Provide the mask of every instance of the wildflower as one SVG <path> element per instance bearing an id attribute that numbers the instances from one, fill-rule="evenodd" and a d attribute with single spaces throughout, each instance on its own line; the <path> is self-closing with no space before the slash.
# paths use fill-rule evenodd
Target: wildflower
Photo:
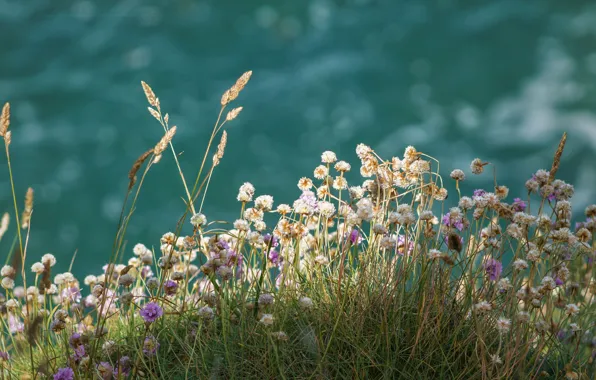
<path id="1" fill-rule="evenodd" d="M 483 163 L 479 158 L 475 158 L 472 162 L 470 166 L 471 170 L 473 174 L 481 174 L 484 170 L 484 166 L 488 164 L 489 163 Z"/>
<path id="2" fill-rule="evenodd" d="M 314 262 L 319 265 L 326 265 L 330 262 L 329 261 L 326 256 L 321 255 L 317 255 L 314 259 Z"/>
<path id="3" fill-rule="evenodd" d="M 44 274 L 42 273 L 46 270 L 45 269 L 44 265 L 40 262 L 37 262 L 32 265 L 31 270 L 32 272 L 38 274 L 36 275 Z"/>
<path id="4" fill-rule="evenodd" d="M 443 225 L 456 228 L 458 231 L 462 231 L 464 229 L 464 225 L 462 217 L 460 210 L 456 208 L 452 208 L 451 211 L 444 215 L 442 219 L 442 223 Z"/>
<path id="5" fill-rule="evenodd" d="M 322 163 L 324 163 L 328 164 L 333 163 L 337 161 L 337 158 L 334 152 L 330 151 L 326 151 L 322 153 L 321 157 Z"/>
<path id="6" fill-rule="evenodd" d="M 498 354 L 490 354 L 491 362 L 496 365 L 501 364 L 502 364 L 502 360 Z"/>
<path id="7" fill-rule="evenodd" d="M 338 176 L 334 178 L 333 185 L 332 185 L 334 189 L 339 190 L 344 190 L 348 188 L 348 183 L 346 179 L 342 176 Z"/>
<path id="8" fill-rule="evenodd" d="M 302 191 L 309 190 L 312 188 L 313 184 L 312 180 L 311 179 L 306 177 L 302 177 L 298 182 L 298 188 Z"/>
<path id="9" fill-rule="evenodd" d="M 512 285 L 509 279 L 510 278 L 503 278 L 498 281 L 497 286 L 500 292 L 504 292 L 512 288 Z"/>
<path id="10" fill-rule="evenodd" d="M 351 244 L 356 244 L 360 242 L 359 235 L 359 231 L 356 229 L 354 229 L 350 232 L 349 236 L 349 240 Z"/>
<path id="11" fill-rule="evenodd" d="M 53 379 L 56 380 L 74 380 L 74 372 L 70 367 L 66 367 L 64 368 L 59 368 L 55 375 L 54 373 Z"/>
<path id="12" fill-rule="evenodd" d="M 530 319 L 530 315 L 528 312 L 524 311 L 520 311 L 519 313 L 518 311 L 517 317 L 520 322 L 528 322 Z"/>
<path id="13" fill-rule="evenodd" d="M 574 316 L 578 314 L 580 310 L 580 308 L 575 304 L 567 304 L 565 308 L 566 314 L 570 316 Z"/>
<path id="14" fill-rule="evenodd" d="M 270 211 L 272 210 L 273 202 L 273 197 L 269 195 L 262 195 L 258 197 L 257 197 L 254 202 L 257 209 L 264 211 Z"/>
<path id="15" fill-rule="evenodd" d="M 463 171 L 459 169 L 455 169 L 450 173 L 450 177 L 455 180 L 458 181 L 464 181 L 465 179 L 465 175 Z"/>
<path id="16" fill-rule="evenodd" d="M 463 210 L 467 210 L 471 209 L 474 205 L 473 200 L 470 198 L 466 196 L 464 196 L 459 200 L 458 207 Z"/>
<path id="17" fill-rule="evenodd" d="M 440 251 L 436 249 L 430 249 L 427 254 L 427 257 L 431 260 L 439 259 L 441 258 L 443 254 Z"/>
<path id="18" fill-rule="evenodd" d="M 9 356 L 8 352 L 2 351 L 0 351 L 0 363 L 3 362 L 8 362 L 10 359 L 10 354 Z"/>
<path id="19" fill-rule="evenodd" d="M 15 284 L 14 280 L 8 277 L 4 277 L 2 280 L 1 285 L 3 288 L 8 290 L 14 288 Z"/>
<path id="20" fill-rule="evenodd" d="M 43 255 L 41 261 L 44 265 L 48 265 L 51 267 L 55 265 L 56 263 L 56 259 L 54 255 L 50 253 L 47 253 Z"/>
<path id="21" fill-rule="evenodd" d="M 328 173 L 328 169 L 327 167 L 323 165 L 320 165 L 316 167 L 313 174 L 316 179 L 320 179 L 321 180 L 327 177 Z"/>
<path id="22" fill-rule="evenodd" d="M 260 320 L 258 321 L 262 324 L 266 326 L 270 326 L 272 325 L 274 321 L 274 316 L 273 318 L 272 314 L 263 314 Z"/>
<path id="23" fill-rule="evenodd" d="M 361 159 L 367 158 L 365 157 L 372 152 L 372 149 L 368 146 L 364 144 L 361 143 L 357 145 L 356 150 L 357 156 Z"/>
<path id="24" fill-rule="evenodd" d="M 529 193 L 534 193 L 538 191 L 539 189 L 540 183 L 539 185 L 538 181 L 532 178 L 526 181 L 525 186 Z"/>
<path id="25" fill-rule="evenodd" d="M 497 329 L 498 329 L 500 333 L 505 333 L 509 331 L 511 326 L 511 320 L 504 317 L 500 317 L 497 321 Z"/>
<path id="26" fill-rule="evenodd" d="M 146 323 L 151 323 L 155 321 L 163 315 L 163 310 L 158 304 L 154 302 L 150 302 L 145 305 L 139 312 L 139 313 Z"/>
<path id="27" fill-rule="evenodd" d="M 592 235 L 590 231 L 588 229 L 584 228 L 580 228 L 576 233 L 576 236 L 580 242 L 586 243 L 590 241 L 592 237 Z"/>
<path id="28" fill-rule="evenodd" d="M 501 276 L 502 270 L 502 263 L 492 258 L 487 260 L 484 266 L 485 271 L 491 281 L 495 281 Z"/>
<path id="29" fill-rule="evenodd" d="M 117 368 L 114 369 L 114 377 L 118 379 L 121 378 L 125 378 L 129 376 L 130 375 L 131 365 L 132 367 L 131 359 L 127 356 L 122 356 L 119 361 Z"/>
<path id="30" fill-rule="evenodd" d="M 594 204 L 587 206 L 585 209 L 585 216 L 588 218 L 596 218 L 596 204 Z"/>
<path id="31" fill-rule="evenodd" d="M 269 305 L 273 304 L 274 300 L 274 299 L 273 295 L 266 293 L 267 294 L 262 294 L 259 296 L 258 303 L 260 305 Z"/>
<path id="32" fill-rule="evenodd" d="M 512 205 L 513 211 L 518 212 L 524 212 L 527 206 L 525 202 L 519 198 L 514 198 L 514 201 Z"/>
<path id="33" fill-rule="evenodd" d="M 8 265 L 4 265 L 0 271 L 0 275 L 4 277 L 14 277 L 16 273 L 15 269 L 12 266 Z"/>
<path id="34" fill-rule="evenodd" d="M 288 341 L 289 339 L 288 335 L 285 332 L 281 331 L 277 331 L 279 332 L 275 332 L 271 333 L 272 337 L 280 341 Z"/>
<path id="35" fill-rule="evenodd" d="M 200 227 L 206 224 L 207 223 L 207 219 L 205 215 L 201 213 L 195 213 L 190 219 L 190 223 L 195 227 Z"/>
<path id="36" fill-rule="evenodd" d="M 133 284 L 134 280 L 135 280 L 133 276 L 131 274 L 127 273 L 119 277 L 118 282 L 121 285 L 125 287 L 128 287 Z"/>
<path id="37" fill-rule="evenodd" d="M 143 353 L 147 356 L 154 356 L 159 348 L 161 346 L 160 345 L 156 338 L 152 336 L 147 336 L 144 341 L 143 344 Z"/>
<path id="38" fill-rule="evenodd" d="M 528 268 L 528 264 L 525 260 L 521 259 L 518 259 L 513 262 L 513 267 L 517 270 L 524 270 Z"/>
<path id="39" fill-rule="evenodd" d="M 208 306 L 202 306 L 198 311 L 199 318 L 200 317 L 204 319 L 209 320 L 213 319 L 215 314 L 212 308 Z"/>
<path id="40" fill-rule="evenodd" d="M 358 186 L 353 186 L 349 188 L 349 192 L 350 196 L 353 200 L 361 199 L 364 195 L 364 191 L 365 191 L 362 187 Z"/>
<path id="41" fill-rule="evenodd" d="M 475 310 L 476 310 L 479 312 L 485 312 L 493 310 L 491 304 L 485 301 L 482 301 L 474 305 Z"/>
<path id="42" fill-rule="evenodd" d="M 541 284 L 546 290 L 552 290 L 556 288 L 557 286 L 556 282 L 555 281 L 552 277 L 548 276 L 546 276 L 542 279 Z"/>
<path id="43" fill-rule="evenodd" d="M 430 221 L 434 219 L 435 217 L 432 211 L 430 210 L 425 210 L 419 213 L 419 219 L 423 221 Z"/>
<path id="44" fill-rule="evenodd" d="M 111 379 L 113 375 L 113 368 L 110 363 L 106 362 L 100 362 L 97 366 L 97 371 L 98 371 L 101 378 L 105 380 Z"/>
<path id="45" fill-rule="evenodd" d="M 324 218 L 330 218 L 334 215 L 336 210 L 334 204 L 330 202 L 324 201 L 322 201 L 318 203 L 318 210 L 320 215 Z"/>
<path id="46" fill-rule="evenodd" d="M 300 307 L 304 309 L 311 309 L 314 305 L 313 301 L 311 298 L 304 296 L 302 297 L 300 297 L 298 301 Z"/>
<path id="47" fill-rule="evenodd" d="M 351 167 L 351 165 L 345 161 L 339 161 L 334 165 L 335 170 L 342 173 L 350 171 Z"/>
<path id="48" fill-rule="evenodd" d="M 143 244 L 141 243 L 139 243 L 135 245 L 133 249 L 133 253 L 137 256 L 141 256 L 150 250 Z"/>

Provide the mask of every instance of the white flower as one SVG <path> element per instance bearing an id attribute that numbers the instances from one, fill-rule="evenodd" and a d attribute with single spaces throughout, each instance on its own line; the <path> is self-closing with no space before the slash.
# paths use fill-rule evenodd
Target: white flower
<path id="1" fill-rule="evenodd" d="M 143 244 L 141 243 L 139 243 L 135 245 L 133 249 L 133 253 L 137 256 L 141 256 L 147 252 L 148 251 L 147 247 Z"/>
<path id="2" fill-rule="evenodd" d="M 323 165 L 318 165 L 314 170 L 314 174 L 313 174 L 316 179 L 324 179 L 328 174 L 328 169 L 327 167 Z"/>
<path id="3" fill-rule="evenodd" d="M 249 230 L 249 222 L 243 219 L 237 219 L 234 223 L 234 228 L 238 230 L 238 231 L 242 231 L 245 232 Z"/>
<path id="4" fill-rule="evenodd" d="M 483 312 L 492 310 L 492 308 L 491 304 L 485 301 L 482 301 L 478 303 L 473 307 L 479 312 Z"/>
<path id="5" fill-rule="evenodd" d="M 439 250 L 435 249 L 430 249 L 427 254 L 427 256 L 429 260 L 433 260 L 438 259 L 442 257 L 442 254 Z"/>
<path id="6" fill-rule="evenodd" d="M 497 329 L 498 329 L 500 333 L 505 333 L 509 331 L 511 326 L 511 320 L 504 317 L 500 317 L 497 321 Z"/>
<path id="7" fill-rule="evenodd" d="M 2 280 L 1 284 L 3 288 L 8 289 L 13 289 L 15 284 L 14 280 L 8 277 L 4 277 Z"/>
<path id="8" fill-rule="evenodd" d="M 270 326 L 272 325 L 274 321 L 274 316 L 273 318 L 272 314 L 263 314 L 259 322 L 266 326 Z"/>
<path id="9" fill-rule="evenodd" d="M 273 197 L 269 195 L 261 195 L 255 199 L 255 207 L 261 210 L 265 211 L 269 211 L 272 209 L 273 203 Z"/>
<path id="10" fill-rule="evenodd" d="M 8 265 L 4 265 L 6 266 L 3 266 L 0 272 L 0 275 L 4 277 L 10 277 L 14 276 L 16 272 L 15 271 L 13 267 Z"/>
<path id="11" fill-rule="evenodd" d="M 333 216 L 334 215 L 336 210 L 334 204 L 330 202 L 324 201 L 320 201 L 318 204 L 318 210 L 321 216 L 325 218 L 329 218 Z"/>
<path id="12" fill-rule="evenodd" d="M 335 153 L 331 151 L 326 151 L 322 153 L 321 157 L 322 163 L 333 163 L 338 160 Z"/>
<path id="13" fill-rule="evenodd" d="M 44 264 L 48 264 L 49 262 L 50 267 L 54 266 L 56 264 L 56 260 L 55 256 L 50 253 L 46 253 L 48 254 L 43 255 L 41 261 Z"/>
<path id="14" fill-rule="evenodd" d="M 524 270 L 528 268 L 528 264 L 525 260 L 521 259 L 518 259 L 514 261 L 513 266 L 516 270 Z"/>
<path id="15" fill-rule="evenodd" d="M 568 314 L 570 316 L 574 316 L 578 314 L 580 310 L 580 308 L 575 304 L 567 304 L 565 308 L 566 310 L 566 314 Z"/>
<path id="16" fill-rule="evenodd" d="M 298 300 L 298 302 L 301 308 L 305 309 L 309 309 L 313 307 L 314 305 L 314 304 L 311 298 L 304 296 Z"/>
<path id="17" fill-rule="evenodd" d="M 191 217 L 190 222 L 194 227 L 199 227 L 204 225 L 207 223 L 207 219 L 205 215 L 201 213 L 196 213 Z"/>
<path id="18" fill-rule="evenodd" d="M 322 255 L 317 255 L 314 260 L 316 264 L 323 265 L 325 265 L 329 263 L 329 261 L 326 257 Z"/>
<path id="19" fill-rule="evenodd" d="M 61 274 L 57 274 L 54 279 L 54 283 L 57 285 L 59 285 L 63 284 L 65 280 L 63 275 Z"/>
<path id="20" fill-rule="evenodd" d="M 346 172 L 350 170 L 351 169 L 351 165 L 348 163 L 344 161 L 340 161 L 336 163 L 334 167 L 335 169 L 336 170 L 340 172 Z"/>
<path id="21" fill-rule="evenodd" d="M 31 270 L 32 272 L 37 274 L 38 275 L 42 274 L 45 270 L 45 269 L 44 265 L 40 262 L 37 262 L 32 265 Z"/>
<path id="22" fill-rule="evenodd" d="M 213 309 L 208 306 L 203 306 L 198 310 L 198 314 L 201 318 L 209 320 L 213 319 L 213 318 L 215 314 L 213 310 Z"/>

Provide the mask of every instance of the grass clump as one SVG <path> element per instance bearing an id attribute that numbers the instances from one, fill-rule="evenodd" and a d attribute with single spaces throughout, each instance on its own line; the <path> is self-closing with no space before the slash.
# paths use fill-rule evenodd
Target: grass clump
<path id="1" fill-rule="evenodd" d="M 14 198 L 14 215 L 18 227 L 11 252 L 2 271 L 0 362 L 0 379 L 25 378 L 81 379 L 194 378 L 447 378 L 451 379 L 558 378 L 576 379 L 593 377 L 596 340 L 593 336 L 596 286 L 594 275 L 596 204 L 586 208 L 584 220 L 571 227 L 573 186 L 555 178 L 567 136 L 562 138 L 550 171 L 539 170 L 526 182 L 527 198 L 508 201 L 508 189 L 495 181 L 493 191 L 477 190 L 471 196 L 461 196 L 458 184 L 467 177 L 461 169 L 450 172 L 458 195 L 451 205 L 436 159 L 409 146 L 401 157 L 384 159 L 363 143 L 356 147 L 361 179 L 350 179 L 352 167 L 332 152 L 324 151 L 312 177 L 298 180 L 299 195 L 292 204 L 274 204 L 272 195 L 256 195 L 256 188 L 248 182 L 241 185 L 237 197 L 241 216 L 233 222 L 210 221 L 202 212 L 212 173 L 223 157 L 228 136 L 223 128 L 240 114 L 241 106 L 227 111 L 253 74 L 247 71 L 222 97 L 220 110 L 194 183 L 187 181 L 174 146 L 176 130 L 150 86 L 142 83 L 151 114 L 164 129 L 164 137 L 133 164 L 111 257 L 100 275 L 89 275 L 81 282 L 69 272 L 54 274 L 55 257 L 48 253 L 29 268 L 25 266 L 33 206 L 33 190 L 28 191 L 21 215 L 10 169 L 10 106 L 4 106 L 1 123 Z M 177 165 L 187 208 L 173 230 L 151 244 L 126 249 L 125 236 L 145 177 L 169 150 Z M 482 175 L 488 163 L 476 158 L 469 168 L 474 175 Z M 7 233 L 8 213 L 0 226 L 0 237 Z"/>

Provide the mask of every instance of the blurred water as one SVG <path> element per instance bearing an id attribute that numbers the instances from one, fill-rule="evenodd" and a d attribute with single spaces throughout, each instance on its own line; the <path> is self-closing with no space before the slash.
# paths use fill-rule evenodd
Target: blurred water
<path id="1" fill-rule="evenodd" d="M 424 1 L 389 0 L 231 1 L 152 0 L 86 1 L 56 0 L 0 1 L 0 101 L 12 102 L 12 156 L 19 195 L 32 185 L 36 196 L 28 255 L 33 260 L 50 251 L 59 257 L 58 270 L 66 270 L 74 251 L 78 251 L 73 270 L 78 276 L 98 271 L 109 255 L 130 166 L 141 152 L 154 145 L 164 132 L 147 112 L 140 80 L 150 83 L 179 131 L 174 141 L 181 154 L 180 162 L 188 177 L 193 179 L 218 110 L 220 96 L 242 72 L 252 68 L 255 75 L 236 103 L 245 109 L 229 127 L 229 143 L 222 163 L 211 185 L 207 209 L 209 218 L 235 218 L 240 209 L 234 198 L 238 187 L 243 181 L 253 181 L 259 194 L 272 194 L 278 202 L 291 202 L 298 193 L 295 183 L 299 177 L 311 174 L 323 150 L 332 150 L 356 166 L 355 145 L 362 141 L 389 158 L 411 144 L 441 160 L 444 175 L 454 168 L 466 168 L 475 156 L 496 164 L 499 181 L 511 187 L 510 197 L 522 196 L 524 180 L 537 168 L 548 168 L 562 131 L 570 132 L 560 177 L 576 184 L 576 211 L 596 199 L 596 49 L 596 3 L 591 1 L 497 0 L 483 2 L 446 0 Z M 174 228 L 183 210 L 183 190 L 170 155 L 150 171 L 128 234 L 129 246 L 139 241 L 156 246 L 162 233 Z M 12 208 L 7 168 L 0 166 L 0 206 L 7 211 Z M 492 186 L 492 175 L 470 178 L 464 189 Z M 0 244 L 4 256 L 11 243 L 10 235 Z"/>

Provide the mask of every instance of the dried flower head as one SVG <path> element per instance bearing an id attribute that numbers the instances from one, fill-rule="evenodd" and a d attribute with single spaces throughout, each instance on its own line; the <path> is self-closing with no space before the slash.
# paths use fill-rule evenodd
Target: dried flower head
<path id="1" fill-rule="evenodd" d="M 176 132 L 177 128 L 175 125 L 168 130 L 162 138 L 153 149 L 153 154 L 156 156 L 160 156 L 170 143 Z"/>
<path id="2" fill-rule="evenodd" d="M 478 158 L 475 158 L 472 162 L 470 166 L 471 170 L 473 174 L 481 174 L 484 170 L 484 166 L 488 164 L 487 162 L 481 162 L 483 161 Z"/>
<path id="3" fill-rule="evenodd" d="M 450 175 L 451 178 L 457 181 L 464 181 L 465 179 L 465 175 L 463 171 L 459 169 L 456 169 L 452 171 Z"/>

